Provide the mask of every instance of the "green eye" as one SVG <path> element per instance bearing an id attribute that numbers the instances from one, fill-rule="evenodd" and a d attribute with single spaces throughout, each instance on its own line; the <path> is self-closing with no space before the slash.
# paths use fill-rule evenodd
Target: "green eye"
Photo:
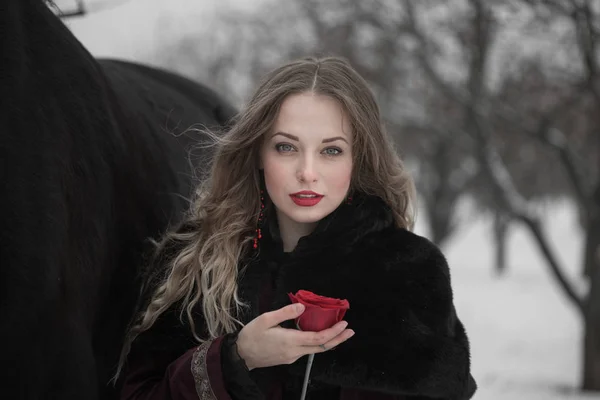
<path id="1" fill-rule="evenodd" d="M 283 143 L 279 144 L 278 143 L 275 147 L 277 151 L 282 152 L 289 152 L 294 150 L 293 146 L 289 144 Z"/>
<path id="2" fill-rule="evenodd" d="M 330 155 L 333 156 L 338 155 L 342 153 L 341 149 L 335 148 L 328 148 L 324 150 L 324 152 L 326 155 Z"/>

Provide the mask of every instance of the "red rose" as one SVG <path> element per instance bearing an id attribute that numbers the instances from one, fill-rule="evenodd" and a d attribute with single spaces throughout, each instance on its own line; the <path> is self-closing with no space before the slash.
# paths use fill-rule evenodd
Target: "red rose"
<path id="1" fill-rule="evenodd" d="M 300 290 L 295 294 L 287 293 L 292 303 L 300 303 L 305 306 L 305 310 L 300 317 L 295 320 L 300 330 L 317 332 L 331 327 L 342 320 L 346 312 L 349 308 L 349 304 L 348 300 L 343 300 L 321 296 L 305 290 Z"/>

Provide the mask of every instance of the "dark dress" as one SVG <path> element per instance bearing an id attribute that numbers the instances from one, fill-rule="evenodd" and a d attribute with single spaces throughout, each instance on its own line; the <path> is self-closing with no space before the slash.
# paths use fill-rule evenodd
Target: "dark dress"
<path id="1" fill-rule="evenodd" d="M 262 313 L 288 305 L 287 293 L 305 289 L 325 296 L 349 299 L 350 307 L 345 319 L 357 334 L 335 349 L 315 356 L 307 400 L 471 399 L 477 387 L 470 373 L 470 356 L 468 339 L 454 308 L 449 270 L 443 255 L 431 242 L 408 231 L 395 227 L 391 211 L 379 198 L 355 195 L 352 205 L 344 204 L 321 222 L 312 234 L 301 239 L 293 253 L 283 253 L 275 218 L 268 217 L 258 253 L 250 250 L 241 265 L 247 265 L 238 278 L 239 295 L 250 307 L 239 317 L 245 324 Z M 161 399 L 276 400 L 299 399 L 307 356 L 291 364 L 247 371 L 235 351 L 235 334 L 226 335 L 199 345 L 193 340 L 188 323 L 180 321 L 178 308 L 174 306 L 133 342 L 124 375 L 122 399 L 155 400 Z M 204 332 L 202 316 L 198 311 L 195 321 L 198 332 Z M 294 328 L 290 320 L 284 327 Z"/>

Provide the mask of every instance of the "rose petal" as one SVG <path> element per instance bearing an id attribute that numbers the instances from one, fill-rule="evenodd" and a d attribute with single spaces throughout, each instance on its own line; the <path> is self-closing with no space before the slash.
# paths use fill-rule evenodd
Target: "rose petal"
<path id="1" fill-rule="evenodd" d="M 340 301 L 335 304 L 319 304 L 322 308 L 341 309 L 343 308 L 348 309 L 349 307 L 349 303 L 347 300 L 343 300 L 341 301 Z"/>
<path id="2" fill-rule="evenodd" d="M 301 316 L 296 319 L 297 324 L 300 329 L 306 331 L 320 331 L 329 328 L 342 320 L 349 308 L 349 302 L 345 299 L 338 299 L 317 295 L 309 291 L 304 290 L 300 290 L 295 293 L 297 294 L 287 293 L 292 303 L 301 303 L 305 305 L 305 310 Z"/>
<path id="3" fill-rule="evenodd" d="M 311 292 L 303 290 L 299 290 L 295 295 L 296 298 L 300 300 L 300 299 L 306 302 L 317 305 L 333 305 L 348 304 L 348 301 L 340 299 L 328 297 L 317 295 Z"/>
<path id="4" fill-rule="evenodd" d="M 317 307 L 307 307 L 303 314 L 297 319 L 297 323 L 300 329 L 304 331 L 309 331 L 318 332 L 329 328 L 339 322 L 339 310 L 327 310 Z"/>
<path id="5" fill-rule="evenodd" d="M 298 299 L 297 298 L 294 294 L 290 293 L 288 293 L 288 296 L 292 302 L 293 303 L 298 303 Z"/>

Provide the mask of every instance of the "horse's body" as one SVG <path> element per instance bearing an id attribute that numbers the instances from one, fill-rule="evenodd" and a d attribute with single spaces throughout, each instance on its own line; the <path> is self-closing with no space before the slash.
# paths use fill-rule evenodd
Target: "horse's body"
<path id="1" fill-rule="evenodd" d="M 116 392 L 108 382 L 115 369 L 125 328 L 130 318 L 139 289 L 138 275 L 145 255 L 151 248 L 149 238 L 155 238 L 182 216 L 193 181 L 187 154 L 191 140 L 187 135 L 173 135 L 197 123 L 213 126 L 222 125 L 232 116 L 233 110 L 209 90 L 177 76 L 141 66 L 113 61 L 96 61 L 54 15 L 41 0 L 5 0 L 0 11 L 0 311 L 0 358 L 4 372 L 0 376 L 0 397 L 10 399 L 66 399 L 89 400 L 114 398 Z"/>

